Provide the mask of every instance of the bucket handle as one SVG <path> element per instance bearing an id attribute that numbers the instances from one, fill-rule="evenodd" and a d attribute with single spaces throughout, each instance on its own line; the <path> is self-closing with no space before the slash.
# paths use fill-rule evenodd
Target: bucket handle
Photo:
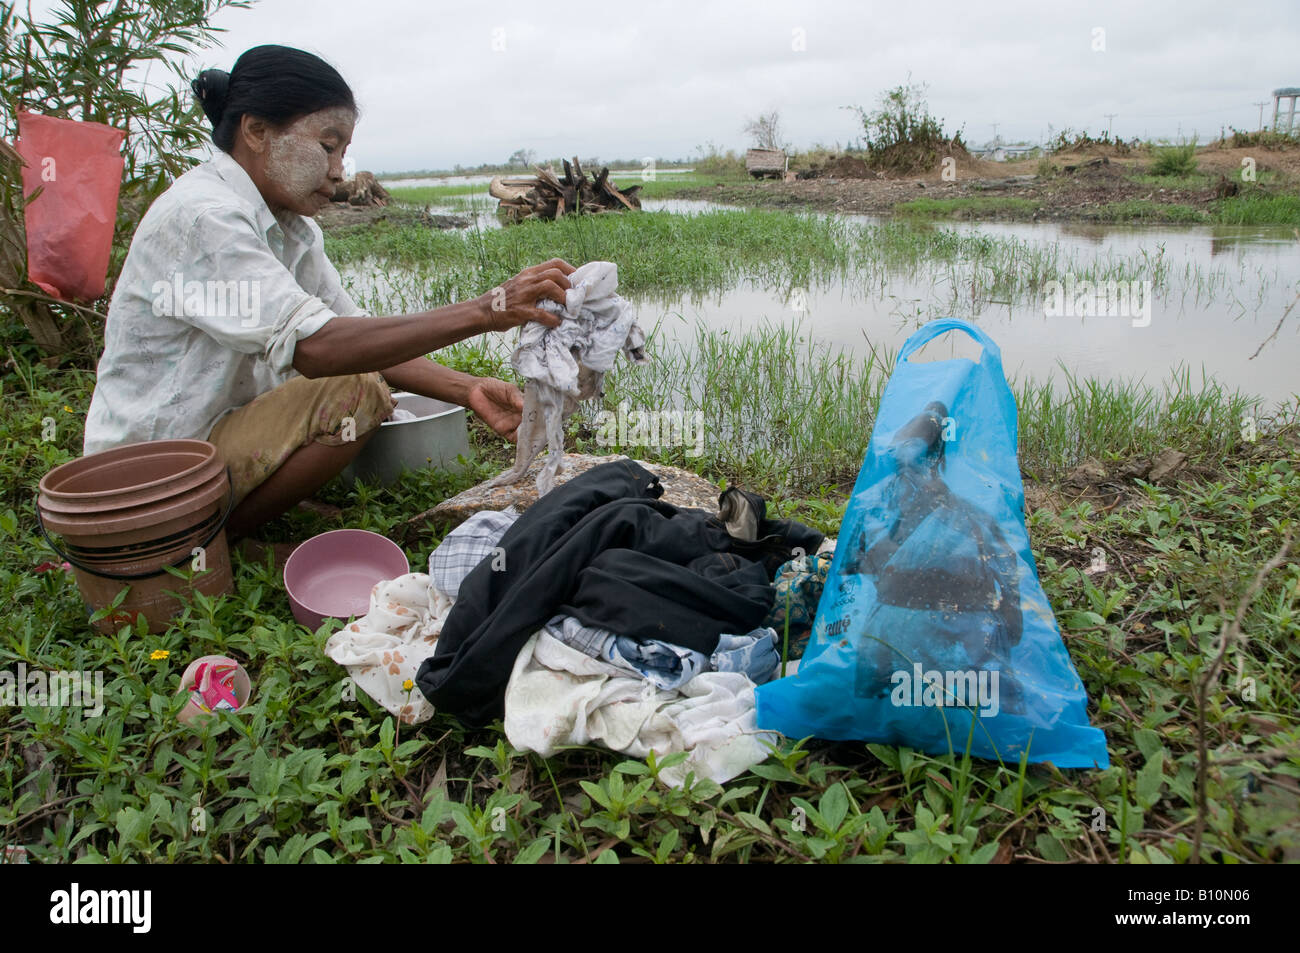
<path id="1" fill-rule="evenodd" d="M 163 575 L 168 567 L 142 573 L 126 574 L 106 572 L 102 568 L 86 566 L 70 555 L 63 552 L 51 538 L 44 525 L 38 500 L 36 508 L 36 515 L 39 529 L 46 542 L 62 560 L 77 568 L 97 576 L 117 580 L 138 580 Z M 210 534 L 198 547 L 203 548 L 209 545 L 223 529 L 234 508 L 234 489 L 229 465 L 226 465 L 226 472 L 228 483 L 228 503 L 225 511 Z M 171 568 L 178 568 L 183 564 L 192 559 L 192 555 L 187 555 L 171 564 Z"/>

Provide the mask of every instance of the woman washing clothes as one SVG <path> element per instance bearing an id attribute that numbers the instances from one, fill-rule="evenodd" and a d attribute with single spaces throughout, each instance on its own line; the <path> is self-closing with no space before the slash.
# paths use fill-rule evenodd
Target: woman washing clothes
<path id="1" fill-rule="evenodd" d="M 370 317 L 351 299 L 323 250 L 322 231 L 311 217 L 328 204 L 343 175 L 343 160 L 359 114 L 351 90 L 336 69 L 311 53 L 281 46 L 258 46 L 240 56 L 230 73 L 205 69 L 191 85 L 213 127 L 214 157 L 181 176 L 149 209 L 138 226 L 109 306 L 104 345 L 86 424 L 85 454 L 132 442 L 173 438 L 203 438 L 216 445 L 231 470 L 235 504 L 226 529 L 232 542 L 308 497 L 342 470 L 395 408 L 389 387 L 467 406 L 507 440 L 515 440 L 523 405 L 521 391 L 506 382 L 460 373 L 425 358 L 427 354 L 457 341 L 533 321 L 556 327 L 560 319 L 535 306 L 544 297 L 563 304 L 573 267 L 559 258 L 529 268 L 478 298 L 417 314 Z"/>

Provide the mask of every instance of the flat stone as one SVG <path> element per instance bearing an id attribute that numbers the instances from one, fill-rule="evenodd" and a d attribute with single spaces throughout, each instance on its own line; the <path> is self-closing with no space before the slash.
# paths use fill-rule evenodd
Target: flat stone
<path id="1" fill-rule="evenodd" d="M 1135 457 L 1124 464 L 1117 475 L 1123 480 L 1147 480 L 1151 467 L 1151 461 L 1143 457 Z"/>
<path id="2" fill-rule="evenodd" d="M 1109 477 L 1104 465 L 1092 458 L 1087 458 L 1079 463 L 1065 479 L 1068 484 L 1081 487 L 1090 486 L 1103 482 Z"/>
<path id="3" fill-rule="evenodd" d="M 1153 483 L 1162 483 L 1182 468 L 1187 458 L 1187 454 L 1173 449 L 1164 449 L 1152 459 L 1152 464 L 1148 480 Z"/>
<path id="4" fill-rule="evenodd" d="M 442 525 L 458 525 L 474 513 L 484 510 L 502 510 L 513 505 L 520 513 L 538 500 L 536 477 L 547 457 L 543 452 L 533 463 L 524 477 L 517 484 L 493 487 L 488 486 L 490 479 L 464 491 L 407 521 L 404 525 L 403 538 L 422 529 L 427 521 Z M 664 489 L 663 500 L 678 507 L 703 509 L 717 516 L 720 488 L 701 476 L 681 468 L 638 460 L 634 461 L 658 477 Z M 558 486 L 596 466 L 617 460 L 630 459 L 624 455 L 597 455 L 566 453 L 564 467 L 557 476 L 554 485 Z"/>

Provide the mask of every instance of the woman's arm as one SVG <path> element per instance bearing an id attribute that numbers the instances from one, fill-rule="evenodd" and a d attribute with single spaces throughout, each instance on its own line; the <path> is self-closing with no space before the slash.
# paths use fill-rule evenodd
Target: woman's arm
<path id="1" fill-rule="evenodd" d="M 423 357 L 419 357 L 381 372 L 386 382 L 396 390 L 402 390 L 454 403 L 474 411 L 490 428 L 509 441 L 514 442 L 522 418 L 523 395 L 516 386 L 494 378 L 478 377 L 451 369 Z"/>
<path id="2" fill-rule="evenodd" d="M 296 343 L 293 366 L 304 377 L 315 378 L 381 371 L 488 330 L 487 319 L 480 298 L 418 314 L 390 317 L 333 317 L 314 333 Z"/>
<path id="3" fill-rule="evenodd" d="M 333 317 L 316 331 L 295 344 L 292 366 L 306 378 L 384 371 L 485 331 L 503 331 L 533 320 L 551 327 L 559 326 L 559 318 L 535 306 L 544 297 L 563 305 L 573 266 L 561 260 L 555 259 L 529 268 L 472 301 L 453 304 L 424 313 L 390 317 Z"/>
<path id="4" fill-rule="evenodd" d="M 467 407 L 471 387 L 478 378 L 466 373 L 460 372 L 424 357 L 418 357 L 411 360 L 382 370 L 381 374 L 394 391 L 405 391 Z"/>

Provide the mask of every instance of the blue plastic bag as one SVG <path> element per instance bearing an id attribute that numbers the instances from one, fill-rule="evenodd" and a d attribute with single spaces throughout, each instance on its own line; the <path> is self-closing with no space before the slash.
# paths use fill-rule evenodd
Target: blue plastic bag
<path id="1" fill-rule="evenodd" d="M 1017 764 L 1026 749 L 1029 762 L 1051 761 L 1058 767 L 1109 767 L 1104 733 L 1088 724 L 1086 693 L 1068 654 L 1039 579 L 1023 517 L 1024 493 L 1017 460 L 1017 411 L 996 344 L 978 328 L 956 319 L 933 321 L 907 339 L 882 399 L 872 437 L 844 519 L 808 647 L 796 675 L 757 687 L 758 727 L 794 737 L 873 741 L 907 746 L 934 754 L 964 753 L 969 739 L 971 755 Z M 964 359 L 914 363 L 907 358 L 925 343 L 948 330 L 964 330 L 984 347 L 979 363 Z"/>

